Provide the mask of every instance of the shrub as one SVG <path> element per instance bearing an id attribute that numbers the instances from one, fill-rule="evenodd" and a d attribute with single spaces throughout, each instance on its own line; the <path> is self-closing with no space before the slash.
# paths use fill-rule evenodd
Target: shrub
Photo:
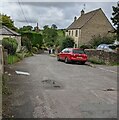
<path id="1" fill-rule="evenodd" d="M 99 35 L 100 36 L 93 36 L 90 42 L 88 43 L 94 47 L 92 48 L 97 48 L 98 45 L 103 44 L 112 44 L 115 40 L 115 36 L 111 37 L 105 36 L 103 37 Z"/>
<path id="2" fill-rule="evenodd" d="M 67 37 L 66 37 L 62 40 L 61 45 L 61 49 L 67 48 L 71 48 L 74 47 L 74 42 L 73 38 Z"/>
<path id="3" fill-rule="evenodd" d="M 32 50 L 33 53 L 38 53 L 38 48 L 37 47 L 33 47 Z"/>
<path id="4" fill-rule="evenodd" d="M 98 45 L 103 44 L 112 44 L 115 40 L 115 36 L 111 37 L 107 36 L 103 36 L 103 37 L 99 35 L 100 36 L 93 36 L 90 42 L 88 43 L 94 47 L 92 48 L 96 48 Z"/>
<path id="5" fill-rule="evenodd" d="M 86 44 L 80 46 L 80 48 L 84 49 L 89 49 L 93 47 L 90 45 L 84 45 Z"/>
<path id="6" fill-rule="evenodd" d="M 3 38 L 2 43 L 2 44 L 4 47 L 4 48 L 8 50 L 8 54 L 13 55 L 15 54 L 18 46 L 18 44 L 16 40 L 16 39 L 11 38 L 7 37 L 9 38 Z"/>
<path id="7" fill-rule="evenodd" d="M 22 39 L 22 45 L 25 46 L 26 46 L 27 50 L 31 52 L 32 50 L 32 46 L 31 42 L 27 36 L 23 36 Z"/>

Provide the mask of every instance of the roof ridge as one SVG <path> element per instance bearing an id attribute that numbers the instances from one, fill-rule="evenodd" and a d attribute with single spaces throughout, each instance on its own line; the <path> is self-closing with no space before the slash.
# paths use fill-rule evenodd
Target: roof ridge
<path id="1" fill-rule="evenodd" d="M 11 29 L 4 25 L 2 25 L 2 27 L 8 30 L 11 34 L 16 35 L 21 35 L 15 31 L 11 30 Z"/>
<path id="2" fill-rule="evenodd" d="M 92 19 L 93 16 L 100 10 L 103 10 L 100 8 L 93 10 L 82 15 L 75 21 L 72 22 L 72 24 L 67 29 L 82 28 L 89 20 Z M 80 25 L 77 25 L 78 22 L 80 21 Z M 83 23 L 82 20 L 83 20 Z M 84 20 L 83 20 L 84 19 Z"/>
<path id="3" fill-rule="evenodd" d="M 86 13 L 84 15 L 88 14 L 92 12 L 96 12 L 101 9 L 101 10 L 103 9 L 100 8 L 93 10 Z"/>
<path id="4" fill-rule="evenodd" d="M 92 19 L 94 15 L 98 12 L 98 10 L 102 9 L 100 8 L 98 9 L 90 12 L 88 13 L 94 12 L 94 14 L 84 23 L 85 24 L 80 27 L 81 29 L 87 22 L 88 24 L 88 21 Z"/>

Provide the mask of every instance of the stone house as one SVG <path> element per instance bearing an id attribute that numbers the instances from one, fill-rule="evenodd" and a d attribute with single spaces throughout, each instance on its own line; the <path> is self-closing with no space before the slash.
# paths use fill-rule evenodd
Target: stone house
<path id="1" fill-rule="evenodd" d="M 91 40 L 92 36 L 99 36 L 97 35 L 105 36 L 113 32 L 114 30 L 114 28 L 113 27 L 104 13 L 101 8 L 97 9 L 93 11 L 86 13 L 85 13 L 83 9 L 81 12 L 81 16 L 77 19 L 75 16 L 74 21 L 66 30 L 66 36 L 70 36 L 70 37 L 74 38 L 75 44 L 74 48 L 75 47 L 80 47 L 82 45 L 86 44 Z"/>
<path id="2" fill-rule="evenodd" d="M 12 30 L 5 26 L 0 26 L 0 44 L 2 44 L 2 39 L 6 37 L 8 37 L 15 38 L 18 44 L 17 52 L 20 51 L 21 47 L 21 35 L 18 33 Z"/>

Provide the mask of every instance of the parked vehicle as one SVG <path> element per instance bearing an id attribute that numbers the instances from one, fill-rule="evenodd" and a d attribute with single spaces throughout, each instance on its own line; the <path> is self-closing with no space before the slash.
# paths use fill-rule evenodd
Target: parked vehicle
<path id="1" fill-rule="evenodd" d="M 117 47 L 113 44 L 108 44 L 110 45 L 105 44 L 101 44 L 95 49 L 98 50 L 103 50 L 107 52 L 116 52 L 111 48 L 115 48 Z"/>
<path id="2" fill-rule="evenodd" d="M 79 48 L 67 48 L 63 49 L 60 53 L 57 54 L 57 59 L 58 61 L 62 60 L 66 62 L 64 63 L 75 62 L 80 62 L 81 64 L 85 64 L 85 63 L 87 60 L 87 56 L 84 50 L 83 50 Z"/>

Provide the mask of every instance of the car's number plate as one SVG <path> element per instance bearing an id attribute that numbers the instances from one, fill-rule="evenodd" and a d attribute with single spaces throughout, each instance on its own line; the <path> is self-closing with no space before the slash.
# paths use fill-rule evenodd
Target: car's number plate
<path id="1" fill-rule="evenodd" d="M 83 58 L 81 57 L 76 57 L 79 58 Z"/>

